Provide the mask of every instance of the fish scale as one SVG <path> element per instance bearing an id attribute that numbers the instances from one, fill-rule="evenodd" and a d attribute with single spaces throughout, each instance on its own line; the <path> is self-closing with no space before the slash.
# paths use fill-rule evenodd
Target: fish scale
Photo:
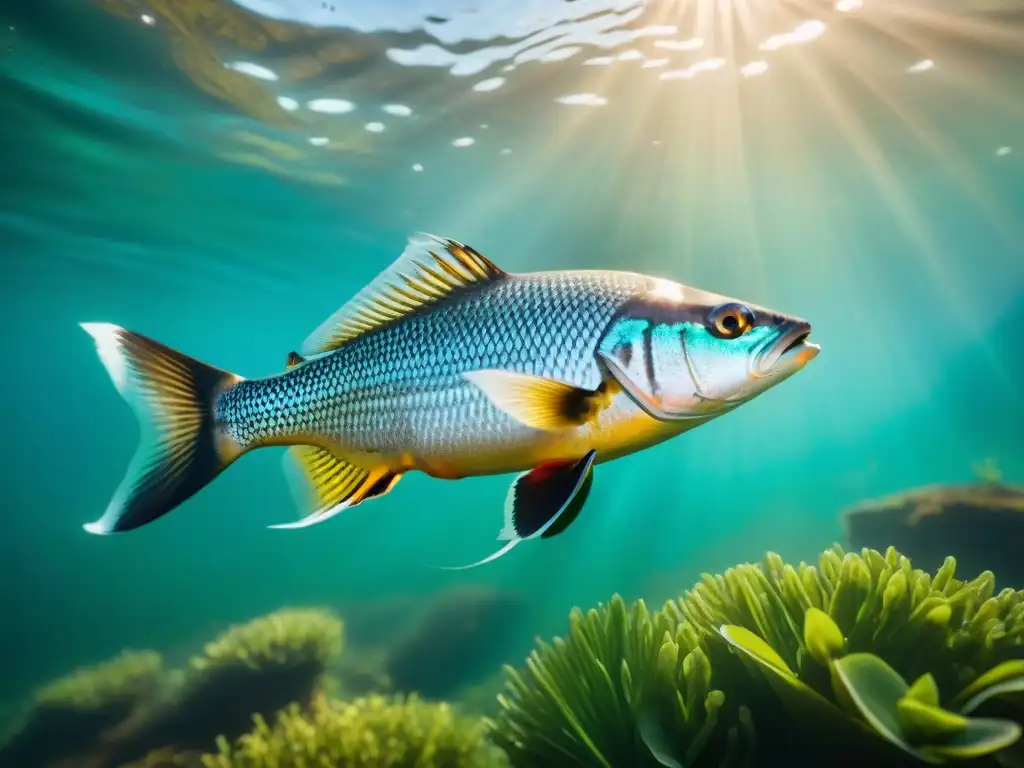
<path id="1" fill-rule="evenodd" d="M 600 333 L 623 303 L 641 287 L 644 277 L 627 273 L 588 271 L 511 276 L 480 286 L 463 297 L 406 317 L 346 343 L 339 349 L 271 378 L 242 382 L 220 397 L 215 415 L 242 447 L 286 442 L 299 435 L 316 435 L 354 452 L 410 453 L 447 461 L 457 460 L 464 452 L 490 444 L 510 445 L 529 439 L 533 431 L 492 405 L 480 390 L 461 377 L 466 371 L 500 369 L 558 380 L 587 390 L 599 386 L 601 375 L 594 355 Z"/>
<path id="2" fill-rule="evenodd" d="M 84 527 L 93 534 L 125 531 L 147 524 L 185 501 L 246 452 L 263 446 L 286 445 L 309 484 L 302 520 L 273 527 L 302 527 L 323 522 L 349 507 L 390 492 L 405 473 L 415 469 L 445 479 L 520 471 L 509 487 L 500 537 L 509 543 L 474 566 L 498 558 L 525 539 L 558 535 L 572 524 L 590 492 L 594 465 L 640 451 L 728 412 L 801 369 L 819 350 L 805 341 L 811 326 L 805 321 L 663 279 L 623 272 L 592 271 L 507 274 L 474 249 L 447 238 L 420 234 L 410 239 L 402 256 L 319 326 L 297 352 L 288 353 L 285 372 L 250 381 L 209 365 L 134 332 L 106 323 L 83 323 L 115 385 L 132 404 L 145 428 L 139 452 L 101 519 Z"/>

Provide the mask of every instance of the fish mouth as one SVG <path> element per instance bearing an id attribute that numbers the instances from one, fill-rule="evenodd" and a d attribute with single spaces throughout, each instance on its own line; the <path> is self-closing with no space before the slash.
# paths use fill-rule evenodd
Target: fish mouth
<path id="1" fill-rule="evenodd" d="M 780 356 L 784 356 L 788 352 L 798 347 L 802 346 L 809 336 L 811 331 L 807 331 L 798 333 L 781 351 Z"/>
<path id="2" fill-rule="evenodd" d="M 784 368 L 801 366 L 815 357 L 820 350 L 819 346 L 808 341 L 811 331 L 810 323 L 803 322 L 794 322 L 784 329 L 775 342 L 762 355 L 758 366 L 764 375 L 770 375 Z"/>

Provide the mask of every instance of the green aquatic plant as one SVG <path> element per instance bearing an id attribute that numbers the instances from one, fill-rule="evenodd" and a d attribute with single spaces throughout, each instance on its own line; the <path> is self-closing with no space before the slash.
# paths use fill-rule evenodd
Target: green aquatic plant
<path id="1" fill-rule="evenodd" d="M 815 607 L 828 615 L 841 631 L 848 653 L 870 652 L 881 658 L 907 680 L 931 673 L 942 691 L 959 690 L 1003 661 L 1024 658 L 1024 593 L 1007 588 L 994 595 L 994 575 L 986 571 L 968 582 L 955 578 L 956 561 L 950 556 L 934 576 L 913 567 L 908 559 L 890 547 L 884 554 L 866 548 L 860 555 L 845 552 L 838 546 L 822 553 L 817 566 L 800 563 L 796 568 L 770 552 L 760 565 L 739 565 L 718 576 L 708 576 L 669 607 L 682 617 L 714 634 L 723 625 L 739 625 L 759 635 L 804 680 L 818 673 L 807 648 L 804 621 L 808 610 Z"/>
<path id="2" fill-rule="evenodd" d="M 288 609 L 275 612 L 229 629 L 205 646 L 202 654 L 191 660 L 192 675 L 202 677 L 219 674 L 223 670 L 243 668 L 262 671 L 273 668 L 305 666 L 321 670 L 335 657 L 341 654 L 343 639 L 343 625 L 339 619 L 327 611 L 311 609 Z"/>
<path id="3" fill-rule="evenodd" d="M 460 711 L 476 714 L 484 717 L 493 718 L 499 713 L 498 696 L 504 689 L 506 677 L 503 669 L 499 668 L 483 680 L 465 686 L 457 690 L 453 698 L 453 703 Z"/>
<path id="4" fill-rule="evenodd" d="M 483 720 L 459 717 L 447 703 L 426 703 L 413 695 L 406 698 L 364 697 L 348 703 L 322 701 L 305 712 L 295 704 L 279 713 L 272 725 L 261 716 L 255 716 L 255 729 L 232 743 L 221 737 L 218 753 L 201 756 L 205 768 L 386 768 L 495 768 L 506 764 L 503 755 L 488 742 Z"/>
<path id="5" fill-rule="evenodd" d="M 569 635 L 550 644 L 540 643 L 530 656 L 523 672 L 506 666 L 507 688 L 499 697 L 500 709 L 493 737 L 517 766 L 578 766 L 608 768 L 658 766 L 703 765 L 705 756 L 715 765 L 737 765 L 749 762 L 754 747 L 753 728 L 748 708 L 733 706 L 719 685 L 701 637 L 692 625 L 667 612 L 650 612 L 642 600 L 629 607 L 616 595 L 609 603 L 584 613 L 577 608 L 571 613 Z"/>
<path id="6" fill-rule="evenodd" d="M 187 730 L 195 734 L 187 742 L 198 746 L 212 743 L 212 737 L 227 733 L 233 735 L 246 731 L 254 713 L 270 715 L 293 702 L 308 703 L 317 691 L 328 665 L 342 653 L 343 623 L 329 611 L 311 609 L 285 609 L 230 628 L 205 646 L 202 653 L 192 660 L 186 673 L 181 696 L 173 707 L 192 724 Z"/>
<path id="7" fill-rule="evenodd" d="M 154 651 L 133 652 L 127 650 L 115 658 L 100 665 L 80 669 L 42 687 L 37 693 L 35 699 L 36 706 L 51 709 L 72 710 L 81 712 L 105 709 L 113 707 L 123 711 L 134 707 L 142 696 L 151 694 L 160 681 L 163 670 L 163 657 Z"/>
<path id="8" fill-rule="evenodd" d="M 250 729 L 253 715 L 270 716 L 292 703 L 306 706 L 323 687 L 327 668 L 341 653 L 344 635 L 342 622 L 330 612 L 316 609 L 285 609 L 228 629 L 205 646 L 201 654 L 191 660 L 175 695 L 168 697 L 154 714 L 123 741 L 116 755 L 123 763 L 169 745 L 179 751 L 210 749 L 221 734 L 233 738 Z"/>
<path id="9" fill-rule="evenodd" d="M 750 658 L 778 692 L 784 705 L 810 729 L 825 729 L 830 738 L 856 742 L 851 737 L 857 729 L 883 739 L 923 762 L 940 763 L 984 757 L 1013 745 L 1021 736 L 1021 725 L 1007 719 L 973 718 L 940 706 L 939 690 L 932 675 L 926 673 L 910 685 L 878 656 L 870 653 L 847 653 L 844 639 L 837 625 L 822 610 L 810 608 L 805 619 L 806 644 L 810 659 L 828 672 L 833 700 L 805 684 L 783 660 L 763 639 L 743 627 L 728 625 L 721 627 L 720 633 L 731 645 Z M 1020 679 L 1020 670 L 1004 669 L 1001 677 Z M 844 722 L 845 715 L 858 719 Z"/>
<path id="10" fill-rule="evenodd" d="M 179 752 L 173 748 L 165 747 L 153 751 L 140 760 L 127 765 L 119 766 L 119 768 L 205 768 L 202 761 L 202 752 Z"/>
<path id="11" fill-rule="evenodd" d="M 123 723 L 141 706 L 154 696 L 163 679 L 163 659 L 159 653 L 126 651 L 116 658 L 96 666 L 79 669 L 40 688 L 37 692 L 22 722 L 0 748 L 0 765 L 43 767 L 69 755 L 81 753 L 97 745 L 104 734 Z"/>
<path id="12" fill-rule="evenodd" d="M 1003 480 L 1003 475 L 999 467 L 996 458 L 991 456 L 985 458 L 982 462 L 974 463 L 972 466 L 973 473 L 978 481 L 985 484 L 1000 484 Z"/>
<path id="13" fill-rule="evenodd" d="M 909 560 L 891 548 L 884 554 L 866 548 L 859 556 L 837 547 L 822 553 L 817 567 L 802 563 L 795 568 L 769 552 L 761 565 L 740 565 L 719 576 L 707 576 L 668 609 L 726 641 L 759 669 L 807 731 L 827 729 L 831 739 L 866 746 L 864 731 L 881 738 L 921 761 L 936 762 L 976 758 L 1005 748 L 1019 740 L 1021 719 L 981 719 L 966 717 L 990 698 L 1024 690 L 1024 658 L 1022 593 L 1007 589 L 994 596 L 994 576 L 988 571 L 967 582 L 955 578 L 955 560 L 949 557 L 934 576 L 913 568 Z"/>
<path id="14" fill-rule="evenodd" d="M 586 614 L 573 610 L 568 638 L 537 646 L 522 672 L 509 669 L 495 738 L 517 766 L 664 766 L 812 764 L 893 766 L 966 761 L 973 765 L 1008 764 L 1022 731 L 1024 679 L 1024 594 L 1008 589 L 996 595 L 991 572 L 965 582 L 956 578 L 952 557 L 933 576 L 916 569 L 894 549 L 848 554 L 837 548 L 824 552 L 817 565 L 790 566 L 771 553 L 759 564 L 740 565 L 718 576 L 705 575 L 701 583 L 659 611 L 649 612 L 641 600 L 630 608 L 619 598 Z"/>

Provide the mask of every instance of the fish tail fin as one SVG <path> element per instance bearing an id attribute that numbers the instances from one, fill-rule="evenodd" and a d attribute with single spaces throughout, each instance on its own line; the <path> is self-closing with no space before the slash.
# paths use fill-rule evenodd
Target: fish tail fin
<path id="1" fill-rule="evenodd" d="M 132 408 L 140 424 L 140 444 L 123 480 L 101 518 L 83 526 L 88 533 L 109 534 L 138 528 L 166 514 L 206 486 L 244 451 L 237 443 L 216 428 L 215 403 L 219 395 L 239 382 L 241 378 L 192 358 L 144 336 L 109 323 L 82 323 L 81 327 L 93 337 L 100 358 L 117 389 Z"/>

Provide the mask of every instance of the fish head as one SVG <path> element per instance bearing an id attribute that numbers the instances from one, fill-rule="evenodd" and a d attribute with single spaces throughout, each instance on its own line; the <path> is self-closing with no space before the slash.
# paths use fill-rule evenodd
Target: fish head
<path id="1" fill-rule="evenodd" d="M 656 278 L 648 278 L 644 288 L 627 302 L 605 330 L 598 345 L 598 357 L 629 396 L 650 415 L 661 420 L 706 419 L 725 413 L 793 375 L 819 354 L 819 347 L 807 341 L 812 327 L 807 321 L 727 297 Z"/>

